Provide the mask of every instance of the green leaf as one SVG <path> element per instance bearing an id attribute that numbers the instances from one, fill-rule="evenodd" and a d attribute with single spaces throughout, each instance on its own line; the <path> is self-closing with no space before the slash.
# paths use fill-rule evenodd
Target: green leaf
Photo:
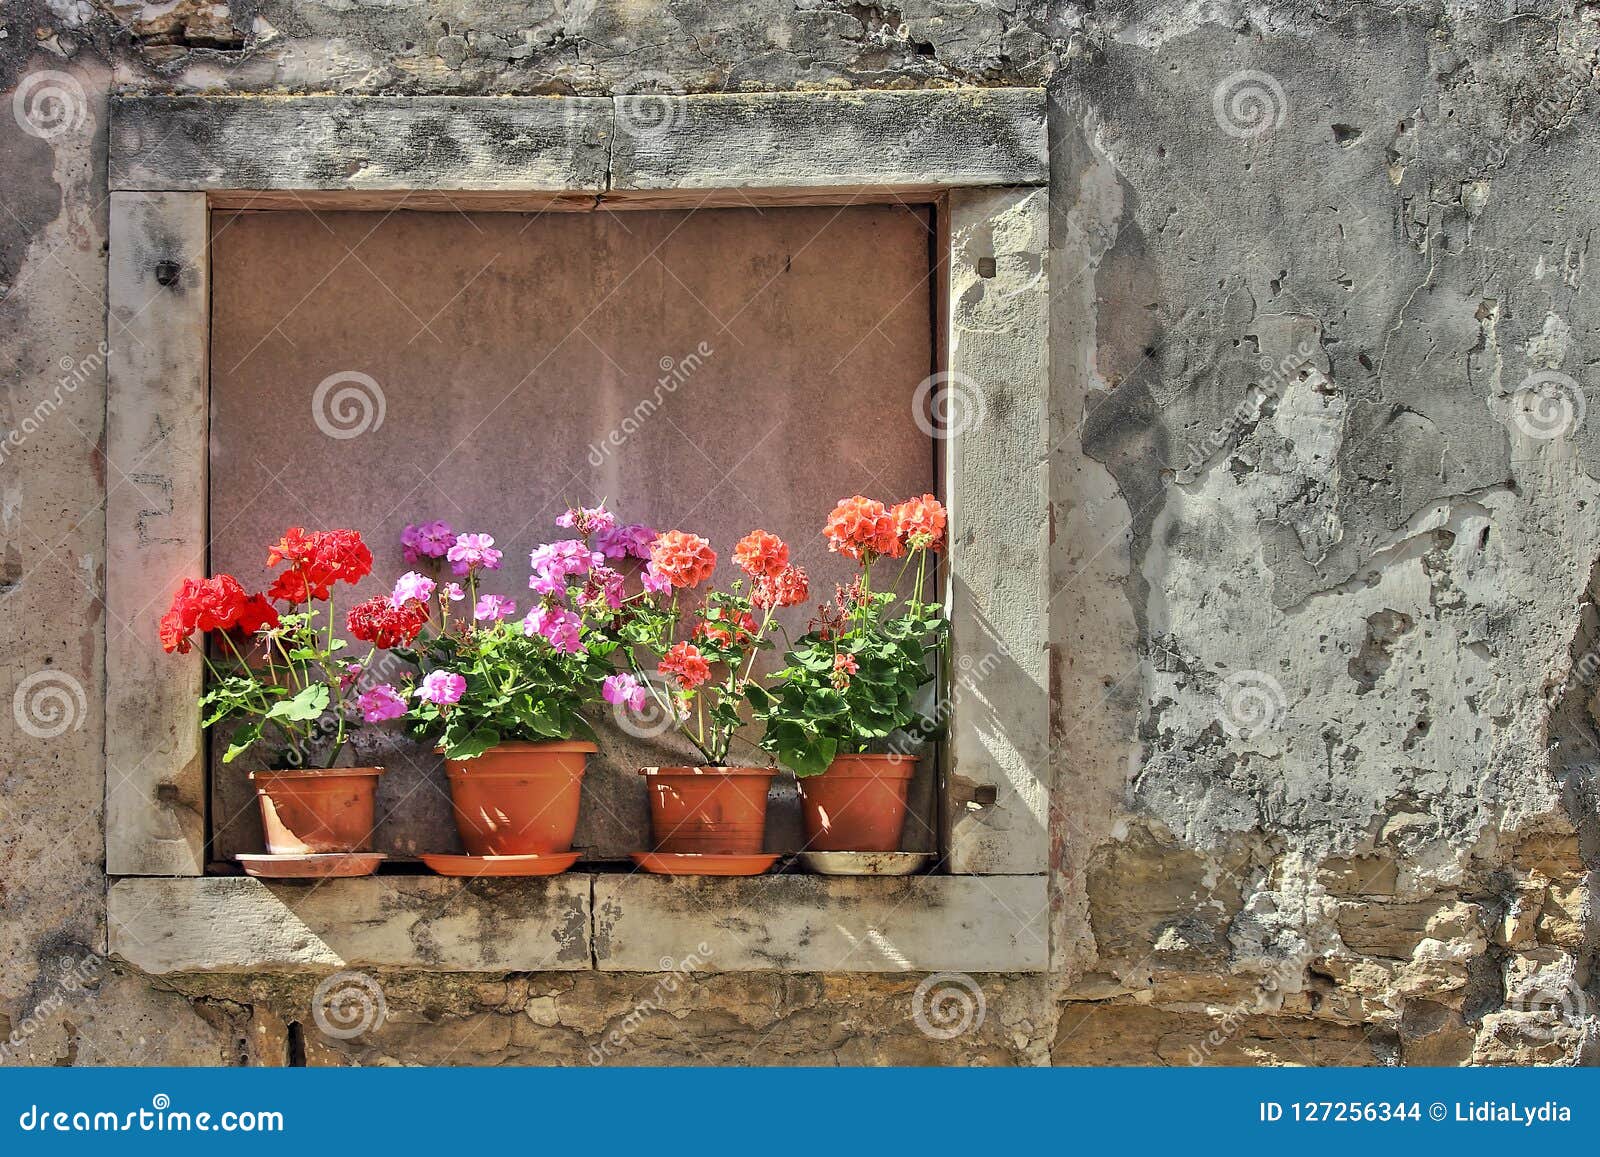
<path id="1" fill-rule="evenodd" d="M 261 728 L 260 723 L 252 723 L 238 729 L 231 738 L 230 744 L 223 758 L 225 764 L 230 763 L 238 756 L 243 753 L 255 742 L 260 738 Z"/>
<path id="2" fill-rule="evenodd" d="M 291 699 L 274 704 L 265 717 L 269 719 L 280 718 L 300 722 L 318 719 L 329 706 L 329 688 L 324 684 L 312 684 L 302 690 Z"/>
<path id="3" fill-rule="evenodd" d="M 486 726 L 478 728 L 458 742 L 446 746 L 445 757 L 449 759 L 462 760 L 475 758 L 496 745 L 501 741 L 500 733 L 494 729 Z"/>

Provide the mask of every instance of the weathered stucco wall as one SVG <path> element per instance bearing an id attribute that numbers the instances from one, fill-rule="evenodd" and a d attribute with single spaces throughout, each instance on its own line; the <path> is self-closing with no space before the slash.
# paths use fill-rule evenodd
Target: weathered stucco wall
<path id="1" fill-rule="evenodd" d="M 15 116 L 0 116 L 0 335 L 8 370 L 0 410 L 0 601 L 12 713 L 0 713 L 0 1030 L 43 1063 L 525 1062 L 1438 1063 L 1588 1060 L 1600 997 L 1593 984 L 1595 564 L 1600 552 L 1596 423 L 1583 414 L 1600 356 L 1586 254 L 1597 213 L 1592 174 L 1600 8 L 1578 2 L 1198 3 L 704 4 L 412 5 L 202 4 L 23 3 L 6 9 L 0 76 Z M 104 558 L 103 469 L 106 96 L 115 87 L 161 92 L 592 93 L 1048 83 L 1051 92 L 1055 767 L 1052 973 L 1040 979 L 981 975 L 982 1023 L 945 1041 L 912 1016 L 921 978 L 747 975 L 381 976 L 388 1017 L 363 1038 L 330 1039 L 309 1021 L 316 977 L 145 978 L 94 955 L 104 941 L 101 721 Z"/>

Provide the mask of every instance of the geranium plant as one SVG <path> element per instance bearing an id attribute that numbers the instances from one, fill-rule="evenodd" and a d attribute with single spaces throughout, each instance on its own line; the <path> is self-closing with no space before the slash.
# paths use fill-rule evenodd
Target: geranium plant
<path id="1" fill-rule="evenodd" d="M 355 584 L 371 572 L 372 555 L 356 530 L 311 531 L 291 526 L 267 554 L 268 567 L 284 566 L 264 593 L 247 593 L 237 577 L 224 573 L 202 580 L 186 579 L 160 623 L 161 644 L 168 653 L 190 653 L 197 633 L 212 636 L 219 654 L 208 654 L 203 639 L 198 641 L 210 678 L 201 702 L 203 727 L 240 720 L 222 760 L 229 763 L 260 742 L 270 749 L 269 768 L 334 767 L 356 720 L 347 700 L 362 671 L 377 650 L 408 640 L 416 631 L 401 627 L 381 636 L 359 632 L 352 615 L 351 630 L 373 646 L 359 664 L 344 656 L 349 644 L 337 636 L 334 591 L 339 583 Z"/>
<path id="2" fill-rule="evenodd" d="M 423 626 L 417 641 L 399 652 L 418 666 L 419 675 L 399 690 L 386 682 L 361 695 L 360 705 L 367 722 L 403 718 L 413 734 L 440 744 L 449 760 L 469 760 L 505 741 L 593 739 L 593 729 L 581 712 L 600 699 L 608 677 L 617 674 L 610 658 L 618 642 L 604 630 L 621 604 L 622 575 L 606 565 L 607 555 L 595 540 L 616 530 L 614 517 L 603 508 L 567 510 L 556 522 L 579 536 L 540 546 L 531 555 L 533 605 L 519 621 L 514 599 L 478 590 L 481 574 L 501 569 L 503 557 L 489 534 L 451 534 L 443 522 L 408 528 L 404 542 L 409 558 L 442 558 L 450 564 L 454 579 L 442 583 L 417 570 L 402 575 L 389 596 L 376 599 L 370 609 L 376 621 L 400 613 L 418 618 Z"/>
<path id="3" fill-rule="evenodd" d="M 734 560 L 747 578 L 733 581 L 726 590 L 707 589 L 699 599 L 692 593 L 712 578 L 718 557 L 706 538 L 674 529 L 657 536 L 650 545 L 642 592 L 626 601 L 620 634 L 628 645 L 634 674 L 626 686 L 638 708 L 649 694 L 709 767 L 726 766 L 732 744 L 745 720 L 746 689 L 751 683 L 757 654 L 773 646 L 769 638 L 776 609 L 804 602 L 809 592 L 805 569 L 790 564 L 788 546 L 776 535 L 758 528 L 735 545 Z M 643 669 L 653 661 L 657 678 L 651 678 Z"/>
<path id="4" fill-rule="evenodd" d="M 933 659 L 947 640 L 948 624 L 940 604 L 923 598 L 930 575 L 930 558 L 944 548 L 947 518 L 944 507 L 930 494 L 890 507 L 859 495 L 839 502 L 822 530 L 830 550 L 855 560 L 859 568 L 849 585 L 837 588 L 835 599 L 823 605 L 809 632 L 793 642 L 769 687 L 752 681 L 744 689 L 756 718 L 766 726 L 759 744 L 800 777 L 824 773 L 836 755 L 863 752 L 899 731 L 926 730 L 917 702 L 920 689 L 935 678 Z M 899 593 L 909 580 L 909 593 Z"/>

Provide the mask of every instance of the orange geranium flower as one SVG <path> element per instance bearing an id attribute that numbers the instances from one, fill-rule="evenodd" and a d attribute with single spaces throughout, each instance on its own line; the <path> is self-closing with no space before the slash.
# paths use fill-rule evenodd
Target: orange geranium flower
<path id="1" fill-rule="evenodd" d="M 891 512 L 899 540 L 904 548 L 942 550 L 947 526 L 947 511 L 931 493 L 920 497 L 909 499 L 896 505 Z"/>
<path id="2" fill-rule="evenodd" d="M 903 553 L 893 517 L 881 502 L 857 495 L 840 502 L 830 514 L 823 532 L 828 541 L 830 550 L 858 560 L 865 554 L 897 556 Z"/>
<path id="3" fill-rule="evenodd" d="M 659 662 L 658 671 L 662 674 L 673 675 L 684 690 L 692 690 L 707 681 L 711 674 L 710 665 L 696 645 L 685 642 L 679 642 L 669 649 Z"/>
<path id="4" fill-rule="evenodd" d="M 656 571 L 667 578 L 676 589 L 696 586 L 710 578 L 716 568 L 717 556 L 707 540 L 691 533 L 672 530 L 659 535 L 651 546 L 651 561 Z"/>
<path id="5" fill-rule="evenodd" d="M 758 528 L 736 543 L 734 554 L 735 562 L 752 578 L 773 577 L 786 570 L 789 559 L 789 548 L 779 536 Z"/>

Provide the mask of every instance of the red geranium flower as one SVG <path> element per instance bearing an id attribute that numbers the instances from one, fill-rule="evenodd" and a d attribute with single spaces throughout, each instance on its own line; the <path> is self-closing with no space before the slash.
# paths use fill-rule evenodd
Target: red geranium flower
<path id="1" fill-rule="evenodd" d="M 269 551 L 266 565 L 273 566 L 286 561 L 290 568 L 275 578 L 267 593 L 271 598 L 296 604 L 316 599 L 327 600 L 334 582 L 357 583 L 371 572 L 373 558 L 357 531 L 347 529 L 307 532 L 302 527 L 291 527 Z"/>
<path id="2" fill-rule="evenodd" d="M 707 681 L 711 674 L 710 665 L 698 648 L 692 643 L 681 642 L 674 645 L 661 659 L 658 668 L 659 673 L 674 675 L 685 690 L 692 690 Z"/>
<path id="3" fill-rule="evenodd" d="M 909 499 L 895 506 L 890 513 L 894 520 L 897 537 L 904 548 L 941 550 L 944 544 L 947 516 L 945 508 L 932 494 L 926 494 L 920 497 Z"/>
<path id="4" fill-rule="evenodd" d="M 865 554 L 898 557 L 902 552 L 893 517 L 880 502 L 857 495 L 840 502 L 830 514 L 823 532 L 828 541 L 830 550 L 859 561 Z"/>
<path id="5" fill-rule="evenodd" d="M 429 607 L 418 599 L 409 599 L 398 607 L 393 606 L 388 596 L 376 595 L 358 604 L 347 614 L 347 626 L 352 635 L 381 649 L 410 644 L 429 621 Z"/>
<path id="6" fill-rule="evenodd" d="M 757 528 L 737 543 L 734 552 L 735 562 L 752 578 L 775 577 L 786 569 L 789 559 L 789 548 L 779 536 Z"/>
<path id="7" fill-rule="evenodd" d="M 247 634 L 254 634 L 259 630 L 278 626 L 280 621 L 277 610 L 263 594 L 255 594 L 250 597 L 241 608 L 236 625 L 239 630 Z"/>
<path id="8" fill-rule="evenodd" d="M 250 635 L 265 626 L 275 626 L 278 622 L 277 612 L 261 594 L 248 595 L 235 577 L 229 574 L 222 574 L 203 580 L 185 579 L 158 627 L 163 649 L 169 653 L 188 653 L 191 648 L 191 635 L 196 630 L 203 632 L 236 628 Z"/>
<path id="9" fill-rule="evenodd" d="M 757 579 L 752 594 L 752 601 L 755 606 L 763 608 L 775 608 L 799 605 L 809 597 L 809 580 L 805 569 L 796 565 L 786 568 L 776 575 Z"/>
<path id="10" fill-rule="evenodd" d="M 675 588 L 693 587 L 709 579 L 715 570 L 717 555 L 706 540 L 694 534 L 673 530 L 659 535 L 651 546 L 651 561 L 656 571 L 667 578 Z"/>

